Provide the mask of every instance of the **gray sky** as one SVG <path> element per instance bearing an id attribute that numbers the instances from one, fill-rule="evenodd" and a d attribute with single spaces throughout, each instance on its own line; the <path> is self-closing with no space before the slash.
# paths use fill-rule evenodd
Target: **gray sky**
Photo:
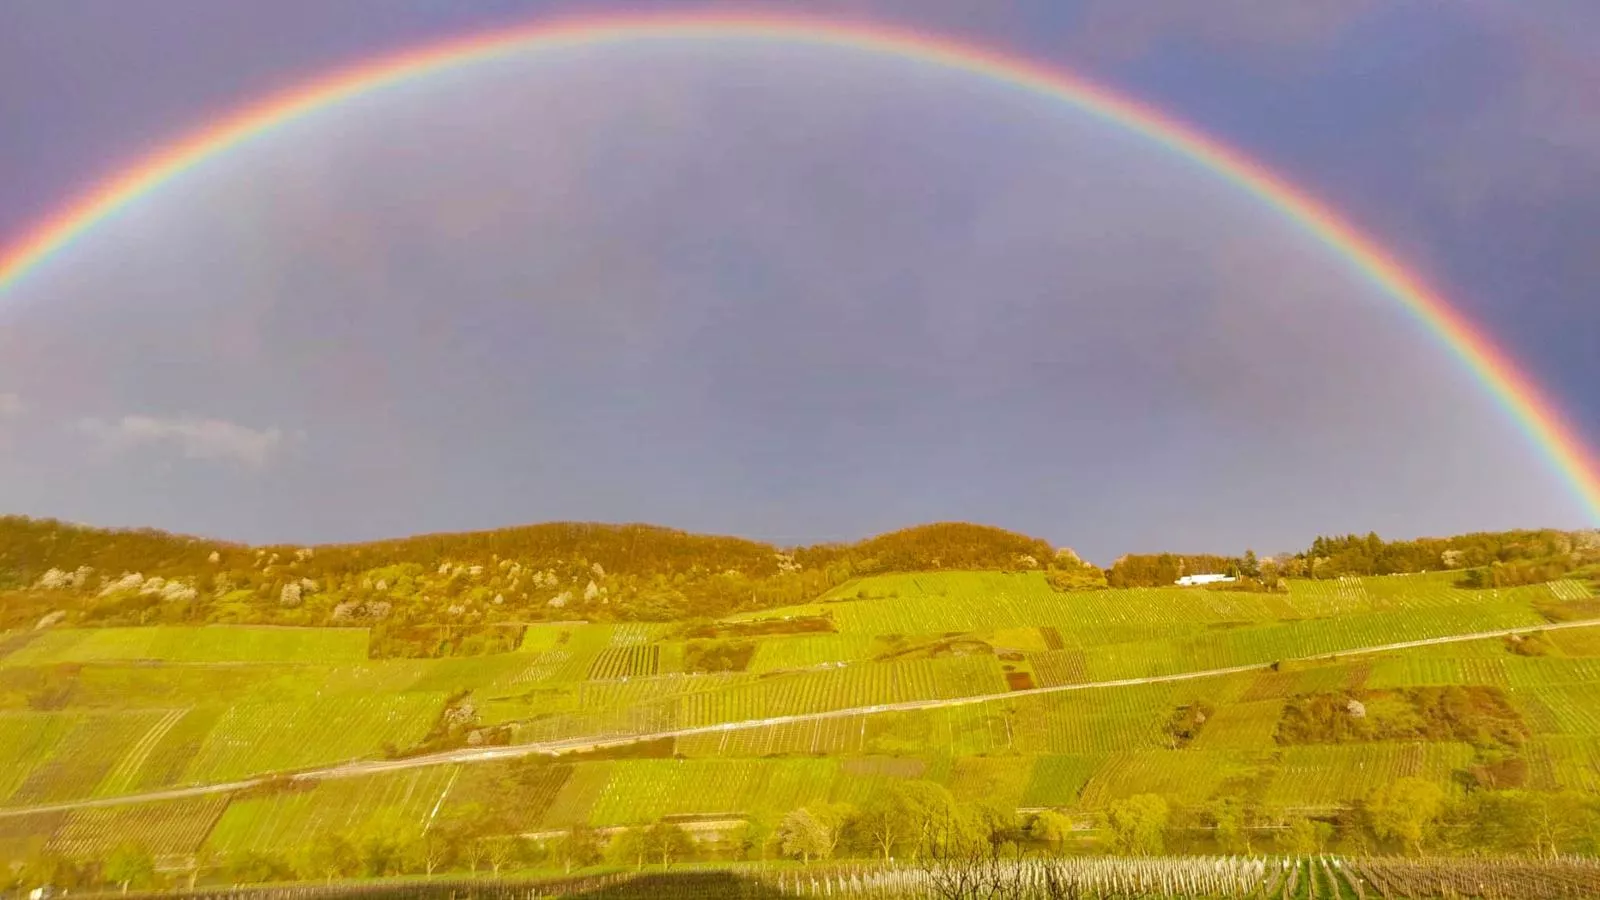
<path id="1" fill-rule="evenodd" d="M 198 168 L 107 221 L 0 298 L 0 509 L 110 525 L 146 524 L 243 540 L 345 540 L 556 519 L 642 521 L 791 542 L 855 537 L 931 519 L 972 519 L 1035 533 L 1102 561 L 1132 550 L 1282 550 L 1346 529 L 1402 536 L 1585 522 L 1580 503 L 1437 341 L 1293 223 L 1188 161 L 1068 106 L 930 66 L 831 48 L 682 42 L 525 55 L 368 95 L 304 118 Z M 1537 80 L 1566 57 L 1549 48 L 1562 7 L 1528 18 L 1433 19 L 1411 6 L 1380 16 L 1361 4 L 1306 4 L 1300 17 L 1186 17 L 1181 4 L 1076 5 L 1071 16 L 1020 3 L 1008 17 L 960 17 L 958 4 L 878 5 L 869 12 L 1057 58 L 1169 107 L 1302 178 L 1315 193 L 1372 216 L 1385 243 L 1446 285 L 1474 277 L 1485 290 L 1449 291 L 1543 381 L 1583 428 L 1599 405 L 1588 348 L 1600 344 L 1590 257 L 1573 245 L 1596 205 L 1568 193 L 1597 172 L 1592 107 L 1561 106 Z M 126 21 L 114 4 L 75 1 L 71 23 L 44 5 L 0 11 L 45 48 L 0 64 L 43 92 L 0 76 L 0 109 L 33 127 L 0 143 L 18 162 L 16 231 L 104 171 L 295 74 L 540 10 L 537 5 L 359 4 L 238 4 L 235 21 L 207 21 L 199 4 L 152 0 L 170 19 Z M 1566 167 L 1507 189 L 1521 148 L 1501 130 L 1518 115 L 1567 140 Z M 1462 146 L 1417 145 L 1416 108 L 1484 117 Z M 181 59 L 142 77 L 95 60 L 106 48 Z M 1515 89 L 1474 79 L 1469 51 L 1486 47 L 1489 67 L 1531 82 Z M 1444 81 L 1388 58 L 1405 48 L 1458 70 Z M 1250 73 L 1276 73 L 1284 89 L 1240 86 Z M 1291 104 L 1297 92 L 1319 98 L 1315 117 Z M 1508 89 L 1534 98 L 1499 114 Z M 1426 200 L 1381 196 L 1392 181 Z M 85 55 L 49 56 L 50 39 Z"/>

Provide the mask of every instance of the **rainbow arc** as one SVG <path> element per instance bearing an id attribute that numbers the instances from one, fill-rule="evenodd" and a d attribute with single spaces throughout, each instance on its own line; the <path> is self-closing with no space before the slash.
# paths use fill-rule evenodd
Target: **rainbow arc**
<path id="1" fill-rule="evenodd" d="M 547 23 L 465 37 L 364 62 L 265 99 L 210 124 L 102 182 L 42 222 L 0 254 L 0 295 L 109 217 L 198 164 L 314 110 L 382 88 L 504 56 L 559 48 L 661 40 L 769 41 L 851 48 L 958 70 L 1060 101 L 1137 133 L 1193 161 L 1269 205 L 1344 258 L 1421 322 L 1463 363 L 1576 492 L 1587 515 L 1600 524 L 1600 471 L 1590 450 L 1541 389 L 1476 326 L 1417 275 L 1328 207 L 1257 162 L 1150 106 L 1054 68 L 944 38 L 877 25 L 845 24 L 791 16 L 678 15 L 581 19 Z"/>

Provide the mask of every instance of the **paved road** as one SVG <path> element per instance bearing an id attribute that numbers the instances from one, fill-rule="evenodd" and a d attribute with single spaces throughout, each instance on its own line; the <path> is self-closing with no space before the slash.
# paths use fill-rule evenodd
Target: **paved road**
<path id="1" fill-rule="evenodd" d="M 401 759 L 356 761 L 279 777 L 299 781 L 347 778 L 447 764 L 483 762 L 541 754 L 554 755 L 607 748 L 648 741 L 787 724 L 884 713 L 978 704 L 1030 696 L 1190 680 L 1266 669 L 1271 664 L 1250 664 L 1238 666 L 1117 680 L 1072 684 L 945 699 L 910 701 L 708 725 L 652 733 L 580 737 L 558 741 L 483 748 L 466 748 Z M 0 809 L 0 818 L 35 813 L 100 807 L 182 798 L 238 791 L 263 784 L 275 776 L 265 775 L 256 778 L 112 797 Z M 1575 628 L 1600 626 L 1600 618 L 1453 635 L 1356 648 L 1282 660 L 1299 662 L 1327 660 L 1429 646 Z"/>

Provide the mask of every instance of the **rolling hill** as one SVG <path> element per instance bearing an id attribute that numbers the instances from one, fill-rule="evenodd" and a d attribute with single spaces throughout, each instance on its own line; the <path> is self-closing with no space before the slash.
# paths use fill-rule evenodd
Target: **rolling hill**
<path id="1" fill-rule="evenodd" d="M 0 634 L 0 859 L 90 861 L 115 853 L 131 833 L 161 868 L 224 872 L 235 880 L 315 874 L 333 846 L 349 846 L 348 872 L 421 871 L 431 842 L 454 836 L 434 865 L 477 869 L 506 841 L 517 841 L 519 866 L 595 862 L 579 845 L 609 841 L 614 863 L 646 836 L 680 835 L 680 854 L 723 859 L 801 855 L 788 836 L 798 811 L 835 823 L 825 857 L 917 851 L 909 834 L 874 842 L 871 817 L 909 797 L 983 813 L 1007 842 L 1052 852 L 1150 852 L 1118 822 L 1157 817 L 1156 849 L 1190 853 L 1590 853 L 1600 820 L 1600 620 L 1590 536 L 1541 531 L 1471 536 L 1433 543 L 1433 571 L 1378 575 L 1328 569 L 1423 558 L 1417 544 L 1322 543 L 1299 557 L 1206 559 L 1239 571 L 1240 581 L 1208 588 L 1110 586 L 1168 570 L 1164 557 L 1127 558 L 1105 573 L 1027 536 L 960 523 L 920 527 L 851 545 L 791 549 L 641 526 L 554 525 L 349 546 L 252 548 L 149 532 L 113 532 L 8 518 L 0 529 L 4 634 Z"/>

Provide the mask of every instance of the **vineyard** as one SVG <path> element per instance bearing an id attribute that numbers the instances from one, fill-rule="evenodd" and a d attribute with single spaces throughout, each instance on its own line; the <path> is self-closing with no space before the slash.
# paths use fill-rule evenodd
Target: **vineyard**
<path id="1" fill-rule="evenodd" d="M 40 804 L 92 794 L 98 784 L 112 772 L 130 749 L 164 717 L 159 712 L 122 712 L 90 714 L 40 714 L 35 717 L 57 720 L 42 727 L 30 728 L 25 725 L 17 729 L 21 734 L 34 733 L 45 739 L 21 751 L 13 776 L 19 778 L 5 802 L 15 805 Z"/>
<path id="2" fill-rule="evenodd" d="M 1034 809 L 1067 807 L 1076 805 L 1078 797 L 1083 788 L 1106 761 L 1105 756 L 1048 756 L 1037 758 L 1032 768 L 1029 781 L 1019 804 L 1023 808 Z"/>
<path id="3" fill-rule="evenodd" d="M 1209 798 L 1223 782 L 1235 777 L 1255 774 L 1258 764 L 1240 754 L 1223 752 L 1191 751 L 1139 751 L 1114 753 L 1090 778 L 1083 788 L 1076 804 L 1091 809 L 1105 808 L 1114 801 L 1140 794 L 1153 793 L 1172 798 L 1177 803 L 1200 803 Z"/>
<path id="4" fill-rule="evenodd" d="M 535 835 L 583 825 L 607 830 L 669 821 L 778 821 L 794 809 L 826 803 L 862 807 L 888 786 L 921 780 L 963 803 L 1068 814 L 1078 823 L 1100 822 L 1116 805 L 1149 795 L 1193 816 L 1228 797 L 1247 797 L 1270 818 L 1311 813 L 1331 822 L 1399 779 L 1417 779 L 1460 803 L 1492 756 L 1462 739 L 1280 743 L 1280 725 L 1306 697 L 1366 697 L 1424 687 L 1496 688 L 1524 726 L 1525 745 L 1510 749 L 1521 791 L 1600 793 L 1600 628 L 1575 627 L 1521 639 L 1491 637 L 1320 660 L 1349 649 L 1550 624 L 1547 604 L 1593 602 L 1581 581 L 1490 591 L 1463 590 L 1452 573 L 1303 582 L 1280 594 L 1164 588 L 1058 593 L 1038 574 L 943 572 L 860 578 L 814 603 L 708 623 L 560 623 L 528 625 L 513 652 L 431 659 L 369 659 L 366 630 L 226 626 L 50 630 L 8 644 L 0 665 L 0 850 L 25 854 L 30 836 L 67 855 L 105 854 L 119 835 L 135 834 L 167 862 L 200 850 L 227 857 L 252 848 L 295 859 L 320 835 L 417 841 L 434 820 L 476 816 Z M 1425 864 L 1314 858 L 1283 866 L 1228 861 L 1259 897 L 1361 898 L 1456 887 Z M 20 815 L 29 807 L 383 760 L 416 767 L 187 798 Z M 1145 876 L 1104 859 L 1060 870 L 1104 891 L 1168 891 L 1199 877 L 1192 861 L 1152 860 Z M 470 755 L 499 743 L 557 745 L 570 755 L 528 770 Z M 863 869 L 831 889 L 842 896 L 922 887 Z M 771 895 L 831 896 L 811 881 L 768 873 L 757 887 Z M 597 737 L 650 738 L 646 743 L 589 752 Z M 749 623 L 805 615 L 810 632 Z M 1073 838 L 1092 852 L 1105 845 L 1101 824 Z M 1105 685 L 1096 682 L 1190 674 L 1184 679 Z"/>
<path id="5" fill-rule="evenodd" d="M 530 879 L 466 878 L 403 879 L 289 887 L 232 887 L 188 893 L 195 900 L 340 900 L 360 898 L 403 900 L 554 900 L 558 898 L 595 898 L 599 900 L 775 900 L 787 897 L 839 898 L 843 900 L 977 900 L 1000 897 L 1016 900 L 1156 900 L 1244 900 L 1251 897 L 1284 900 L 1552 900 L 1593 896 L 1600 892 L 1600 864 L 1586 860 L 1524 861 L 1315 857 L 1202 858 L 1165 857 L 1129 859 L 1091 857 L 1053 860 L 944 861 L 912 866 L 823 866 L 802 870 L 737 867 L 692 867 L 673 872 L 656 871 Z"/>
<path id="6" fill-rule="evenodd" d="M 855 634 L 823 634 L 777 638 L 763 641 L 758 647 L 748 666 L 750 672 L 763 672 L 810 668 L 833 663 L 870 659 L 878 645 L 876 636 Z"/>
<path id="7" fill-rule="evenodd" d="M 350 695 L 326 697 L 306 702 L 238 705 L 229 708 L 217 721 L 197 751 L 186 775 L 190 781 L 226 781 L 257 773 L 292 770 L 372 755 L 386 744 L 398 747 L 411 746 L 426 734 L 438 716 L 445 699 L 443 694 L 410 693 L 385 696 Z"/>
<path id="8" fill-rule="evenodd" d="M 947 699 L 980 694 L 1003 693 L 1008 689 L 993 656 L 967 656 L 938 659 L 921 659 L 788 674 L 733 686 L 721 691 L 689 694 L 676 701 L 678 721 L 683 728 L 729 722 L 805 714 L 848 708 L 909 701 Z"/>
<path id="9" fill-rule="evenodd" d="M 87 857 L 106 854 L 130 835 L 137 835 L 152 854 L 161 859 L 169 859 L 193 853 L 204 842 L 228 804 L 226 796 L 194 800 L 169 801 L 131 806 L 78 810 L 67 815 L 61 825 L 50 835 L 49 847 L 68 856 Z"/>
<path id="10" fill-rule="evenodd" d="M 589 679 L 603 681 L 653 675 L 659 672 L 661 652 L 658 646 L 638 644 L 607 648 L 599 653 L 591 665 L 588 675 Z"/>
<path id="11" fill-rule="evenodd" d="M 749 813 L 778 815 L 825 795 L 838 771 L 838 762 L 826 759 L 746 760 L 728 763 L 700 760 L 639 760 L 613 764 L 611 776 L 587 814 L 592 825 L 646 824 L 670 816 L 721 814 L 734 817 Z"/>
<path id="12" fill-rule="evenodd" d="M 11 666 L 98 662 L 118 660 L 151 660 L 192 663 L 239 662 L 300 662 L 313 663 L 356 662 L 368 659 L 368 635 L 365 629 L 246 626 L 211 626 L 193 627 L 165 626 L 158 628 L 112 628 L 77 630 L 54 630 L 38 636 L 16 652 L 0 658 L 0 666 Z"/>
<path id="13" fill-rule="evenodd" d="M 1450 785 L 1452 772 L 1466 768 L 1474 759 L 1474 750 L 1470 745 L 1445 743 L 1406 743 L 1395 744 L 1317 745 L 1285 748 L 1266 794 L 1267 802 L 1278 805 L 1335 807 L 1361 800 L 1376 788 L 1406 777 L 1422 778 L 1441 785 Z"/>
<path id="14" fill-rule="evenodd" d="M 229 803 L 210 833 L 209 846 L 224 853 L 254 850 L 265 852 L 293 850 L 308 844 L 320 834 L 381 835 L 398 840 L 419 836 L 459 775 L 458 767 L 442 766 L 367 778 L 326 781 L 300 789 L 281 790 L 264 796 L 242 797 Z"/>

